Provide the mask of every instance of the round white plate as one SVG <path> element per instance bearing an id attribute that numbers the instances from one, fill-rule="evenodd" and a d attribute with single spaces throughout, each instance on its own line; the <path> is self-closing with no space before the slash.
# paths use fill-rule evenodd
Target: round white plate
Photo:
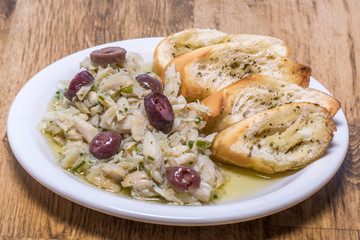
<path id="1" fill-rule="evenodd" d="M 103 191 L 70 174 L 59 166 L 45 138 L 36 128 L 39 123 L 50 101 L 57 89 L 57 81 L 72 79 L 79 70 L 79 63 L 94 50 L 107 46 L 120 46 L 132 52 L 137 52 L 141 54 L 146 62 L 151 62 L 154 49 L 161 38 L 144 38 L 115 42 L 87 49 L 68 56 L 52 64 L 41 71 L 30 80 L 19 92 L 12 105 L 8 116 L 7 133 L 12 150 L 19 162 L 26 170 L 31 175 L 38 181 L 49 189 L 66 198 L 84 206 L 112 215 L 134 220 L 171 225 L 212 225 L 238 222 L 262 217 L 288 208 L 307 198 L 324 186 L 333 176 L 341 165 L 346 153 L 348 145 L 348 126 L 343 112 L 341 108 L 334 118 L 337 128 L 334 138 L 325 155 L 320 159 L 294 174 L 283 178 L 262 190 L 244 198 L 208 206 L 170 206 L 162 204 L 141 201 Z M 312 78 L 309 86 L 323 91 L 328 92 L 319 82 Z"/>

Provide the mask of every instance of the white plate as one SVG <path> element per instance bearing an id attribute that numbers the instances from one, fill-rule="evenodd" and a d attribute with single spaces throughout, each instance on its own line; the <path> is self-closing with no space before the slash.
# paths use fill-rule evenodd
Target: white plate
<path id="1" fill-rule="evenodd" d="M 8 118 L 7 133 L 11 147 L 17 159 L 30 175 L 49 189 L 66 198 L 84 206 L 106 213 L 124 218 L 147 222 L 171 225 L 212 225 L 238 222 L 257 218 L 278 212 L 296 204 L 312 195 L 327 183 L 333 176 L 341 165 L 346 153 L 348 145 L 348 126 L 343 112 L 341 108 L 334 118 L 337 128 L 334 138 L 326 152 L 325 156 L 292 175 L 283 178 L 259 192 L 243 198 L 214 205 L 194 207 L 190 206 L 170 206 L 156 203 L 139 201 L 124 196 L 108 193 L 93 186 L 76 177 L 59 167 L 51 150 L 43 135 L 36 129 L 52 97 L 57 90 L 57 81 L 71 79 L 79 70 L 79 63 L 94 50 L 107 46 L 120 46 L 130 51 L 140 53 L 147 62 L 151 62 L 154 49 L 157 44 L 162 38 L 148 38 L 115 42 L 87 49 L 68 56 L 52 64 L 41 71 L 30 80 L 17 95 L 11 107 Z M 311 87 L 328 92 L 319 82 L 311 78 Z"/>

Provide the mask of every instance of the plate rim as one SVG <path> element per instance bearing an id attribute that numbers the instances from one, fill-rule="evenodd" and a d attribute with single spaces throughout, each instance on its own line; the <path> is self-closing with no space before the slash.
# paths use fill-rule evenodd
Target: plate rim
<path id="1" fill-rule="evenodd" d="M 340 124 L 340 128 L 345 138 L 341 140 L 344 147 L 341 148 L 340 157 L 332 166 L 332 171 L 318 183 L 304 191 L 300 194 L 295 191 L 291 201 L 281 202 L 277 202 L 264 209 L 261 205 L 274 198 L 279 191 L 283 189 L 293 191 L 287 185 L 271 193 L 252 199 L 238 202 L 234 201 L 215 205 L 199 206 L 171 206 L 162 204 L 146 202 L 122 197 L 96 188 L 89 184 L 84 184 L 85 180 L 79 181 L 74 181 L 75 176 L 71 176 L 67 171 L 57 166 L 56 174 L 62 177 L 68 175 L 70 177 L 63 181 L 67 184 L 72 183 L 78 188 L 81 184 L 93 196 L 106 196 L 111 200 L 107 202 L 107 206 L 94 200 L 91 195 L 91 199 L 84 199 L 68 189 L 64 189 L 64 186 L 45 179 L 45 175 L 39 174 L 38 170 L 34 169 L 28 161 L 28 156 L 21 151 L 18 141 L 21 133 L 18 128 L 22 129 L 16 123 L 34 120 L 20 114 L 19 110 L 24 102 L 24 98 L 34 86 L 36 81 L 39 82 L 46 71 L 54 70 L 53 68 L 66 63 L 70 59 L 87 55 L 95 49 L 112 45 L 122 46 L 129 44 L 141 43 L 153 46 L 164 37 L 154 37 L 152 38 L 139 38 L 113 42 L 100 45 L 89 48 L 73 53 L 58 60 L 43 69 L 35 75 L 24 85 L 15 98 L 10 108 L 7 121 L 7 132 L 10 146 L 17 160 L 24 169 L 37 181 L 47 188 L 65 198 L 86 207 L 111 215 L 132 220 L 151 223 L 169 225 L 194 226 L 215 225 L 226 224 L 251 220 L 267 216 L 282 211 L 295 205 L 313 195 L 329 182 L 338 171 L 345 158 L 349 142 L 349 133 L 348 126 L 344 112 L 340 108 L 334 119 Z M 245 205 L 249 207 L 257 206 L 258 208 L 245 213 L 223 216 L 221 208 L 225 206 L 228 211 L 232 206 L 242 211 L 241 205 Z M 182 211 L 176 215 L 170 216 L 158 214 L 152 211 L 146 211 L 152 209 L 156 204 L 166 211 L 173 213 L 178 209 Z M 108 204 L 114 202 L 114 197 L 120 198 L 124 204 L 137 205 L 142 205 L 125 209 L 113 204 Z M 323 85 L 311 77 L 311 84 L 320 85 L 321 90 L 329 93 Z M 308 167 L 296 172 L 306 176 Z M 210 212 L 216 214 L 215 218 L 203 213 Z M 339 134 L 339 130 L 335 133 L 333 141 Z M 192 215 L 183 215 L 183 212 L 192 213 Z M 50 80 L 52 84 L 57 82 L 54 80 Z M 45 103 L 48 106 L 50 99 Z M 143 209 L 140 211 L 136 211 L 137 208 Z M 75 64 L 80 64 L 82 59 Z M 27 153 L 32 150 L 26 149 Z M 29 134 L 34 131 L 29 130 Z M 311 164 L 316 164 L 319 160 Z"/>

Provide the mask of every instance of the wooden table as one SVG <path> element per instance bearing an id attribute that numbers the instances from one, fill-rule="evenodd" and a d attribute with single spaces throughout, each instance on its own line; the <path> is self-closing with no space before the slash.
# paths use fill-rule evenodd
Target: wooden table
<path id="1" fill-rule="evenodd" d="M 253 239 L 360 239 L 360 149 L 360 109 L 358 103 L 360 99 L 360 0 L 302 1 L 272 1 L 182 0 L 92 1 L 0 0 L 0 136 L 2 140 L 0 147 L 0 177 L 1 183 L 0 206 L 0 237 L 6 239 L 146 239 Z M 11 103 L 20 89 L 32 76 L 51 63 L 74 52 L 103 43 L 127 39 L 158 36 L 164 36 L 190 27 L 213 28 L 230 33 L 254 33 L 274 36 L 282 39 L 291 47 L 291 59 L 311 66 L 313 76 L 323 84 L 341 103 L 347 118 L 350 130 L 350 143 L 346 158 L 338 173 L 325 187 L 305 201 L 287 210 L 261 219 L 230 225 L 206 227 L 183 227 L 163 226 L 136 222 L 110 216 L 81 206 L 63 198 L 45 188 L 33 179 L 17 162 L 8 143 L 6 128 L 7 116 Z"/>

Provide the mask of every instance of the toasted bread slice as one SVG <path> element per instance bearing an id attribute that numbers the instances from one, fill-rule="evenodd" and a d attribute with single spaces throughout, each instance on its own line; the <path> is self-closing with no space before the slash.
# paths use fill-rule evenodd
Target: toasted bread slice
<path id="1" fill-rule="evenodd" d="M 211 109 L 210 115 L 204 132 L 210 133 L 219 131 L 234 123 L 258 113 L 277 107 L 291 103 L 300 102 L 310 102 L 318 104 L 328 110 L 333 117 L 340 108 L 340 104 L 336 99 L 329 95 L 315 89 L 307 88 L 305 89 L 295 84 L 279 81 L 273 81 L 270 76 L 252 75 L 230 85 L 204 99 L 201 103 Z"/>
<path id="2" fill-rule="evenodd" d="M 234 124 L 226 128 L 217 134 L 214 139 L 211 148 L 214 159 L 220 162 L 254 169 L 269 174 L 290 170 L 300 169 L 315 160 L 322 157 L 333 137 L 333 132 L 337 130 L 331 115 L 325 108 L 311 103 L 293 103 L 268 110 L 252 116 Z"/>
<path id="3" fill-rule="evenodd" d="M 190 28 L 173 34 L 163 39 L 157 46 L 154 52 L 153 59 L 154 59 L 153 68 L 153 72 L 160 76 L 164 68 L 168 63 L 170 61 L 178 55 L 184 53 L 206 46 L 227 42 L 229 40 L 229 36 L 225 33 L 218 31 L 214 29 L 206 29 Z"/>
<path id="4" fill-rule="evenodd" d="M 289 51 L 288 48 L 283 41 L 277 38 L 266 36 L 250 34 L 239 34 L 227 35 L 226 33 L 212 29 L 207 29 L 191 28 L 171 35 L 163 39 L 157 46 L 154 52 L 153 72 L 160 76 L 165 66 L 174 58 L 178 55 L 189 52 L 196 49 L 216 44 L 228 42 L 242 42 L 248 44 L 258 45 L 264 48 L 268 48 L 280 55 L 287 56 Z"/>
<path id="5" fill-rule="evenodd" d="M 292 62 L 285 57 L 271 51 L 252 44 L 249 45 L 235 42 L 219 44 L 201 48 L 181 55 L 170 61 L 163 71 L 162 78 L 163 84 L 168 67 L 175 63 L 175 70 L 180 73 L 181 83 L 179 94 L 184 96 L 189 101 L 202 100 L 219 90 L 249 75 L 257 74 L 271 76 L 275 81 L 280 80 L 296 84 L 302 87 L 307 87 L 309 83 L 311 69 L 303 65 Z"/>

